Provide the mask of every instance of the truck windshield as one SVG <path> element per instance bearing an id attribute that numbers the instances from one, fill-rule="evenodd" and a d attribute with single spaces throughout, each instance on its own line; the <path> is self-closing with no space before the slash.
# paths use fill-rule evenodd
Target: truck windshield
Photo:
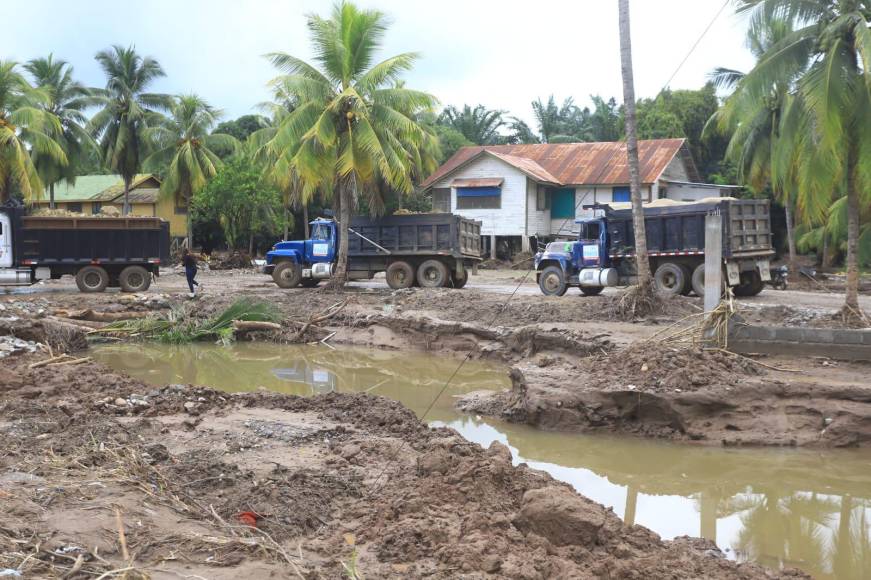
<path id="1" fill-rule="evenodd" d="M 320 224 L 315 226 L 312 232 L 311 238 L 314 240 L 329 240 L 330 236 L 330 228 L 325 225 Z"/>

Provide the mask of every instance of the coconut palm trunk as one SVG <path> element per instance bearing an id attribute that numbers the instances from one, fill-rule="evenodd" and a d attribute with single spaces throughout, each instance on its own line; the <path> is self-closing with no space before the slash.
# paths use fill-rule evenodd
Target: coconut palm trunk
<path id="1" fill-rule="evenodd" d="M 302 204 L 303 217 L 304 235 L 304 239 L 309 239 L 310 234 L 309 225 L 309 221 L 308 208 L 306 203 Z"/>
<path id="2" fill-rule="evenodd" d="M 847 235 L 846 274 L 846 284 L 845 315 L 852 318 L 862 318 L 858 300 L 859 275 L 858 254 L 858 242 L 860 234 L 860 206 L 856 180 L 855 148 L 850 152 L 847 170 L 847 198 L 848 212 Z"/>
<path id="3" fill-rule="evenodd" d="M 355 180 L 353 175 L 342 180 L 338 194 L 339 233 L 338 240 L 339 247 L 337 257 L 336 271 L 329 283 L 330 288 L 338 289 L 343 287 L 347 280 L 348 264 L 348 253 L 349 229 L 352 211 L 353 191 Z"/>
<path id="4" fill-rule="evenodd" d="M 791 200 L 786 199 L 784 204 L 788 249 L 788 266 L 791 274 L 795 274 L 796 270 L 796 257 L 797 253 L 794 232 L 794 220 L 793 211 L 791 207 Z"/>
<path id="5" fill-rule="evenodd" d="M 641 195 L 641 183 L 638 154 L 636 109 L 631 49 L 629 10 L 629 0 L 619 0 L 619 11 L 621 64 L 623 88 L 627 150 L 635 245 L 638 285 L 643 288 L 650 287 L 652 281 L 646 239 L 646 233 Z"/>
<path id="6" fill-rule="evenodd" d="M 130 213 L 129 192 L 130 191 L 131 179 L 124 177 L 124 200 L 122 212 L 122 215 L 126 216 Z"/>
<path id="7" fill-rule="evenodd" d="M 49 186 L 49 190 L 50 202 L 49 206 L 53 211 L 56 207 L 55 200 L 55 185 L 56 184 L 52 183 Z"/>

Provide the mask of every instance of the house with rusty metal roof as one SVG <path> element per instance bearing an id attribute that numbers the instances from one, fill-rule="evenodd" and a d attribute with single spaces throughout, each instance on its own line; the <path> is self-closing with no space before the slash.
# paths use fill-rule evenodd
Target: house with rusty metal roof
<path id="1" fill-rule="evenodd" d="M 576 219 L 592 216 L 592 211 L 583 206 L 629 201 L 629 177 L 626 148 L 624 142 L 589 142 L 581 143 L 505 145 L 463 147 L 421 184 L 422 189 L 432 191 L 433 211 L 452 212 L 482 222 L 482 235 L 486 236 L 485 245 L 494 256 L 498 247 L 506 254 L 531 250 L 534 242 L 572 236 L 577 233 Z M 685 201 L 727 195 L 732 187 L 702 183 L 685 139 L 639 140 L 639 156 L 643 201 L 648 202 L 663 198 Z"/>

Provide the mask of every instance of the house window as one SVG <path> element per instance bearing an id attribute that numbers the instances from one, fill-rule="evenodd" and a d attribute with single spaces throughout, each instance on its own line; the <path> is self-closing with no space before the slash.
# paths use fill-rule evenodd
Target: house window
<path id="1" fill-rule="evenodd" d="M 67 211 L 75 213 L 81 213 L 82 211 L 82 203 L 67 203 L 66 207 Z"/>
<path id="2" fill-rule="evenodd" d="M 551 192 L 549 188 L 539 186 L 537 189 L 537 193 L 536 208 L 539 211 L 546 211 L 551 209 Z"/>
<path id="3" fill-rule="evenodd" d="M 457 195 L 457 209 L 501 209 L 501 187 L 456 187 Z"/>
<path id="4" fill-rule="evenodd" d="M 551 219 L 570 219 L 576 216 L 575 188 L 561 188 L 552 191 L 551 196 L 552 196 Z"/>
<path id="5" fill-rule="evenodd" d="M 434 188 L 432 195 L 432 204 L 433 212 L 438 213 L 450 213 L 451 209 L 451 192 L 450 188 Z"/>
<path id="6" fill-rule="evenodd" d="M 612 202 L 630 202 L 631 198 L 630 187 L 614 187 L 612 190 Z"/>
<path id="7" fill-rule="evenodd" d="M 95 215 L 100 214 L 100 213 L 102 209 L 102 202 L 92 202 L 92 214 Z"/>

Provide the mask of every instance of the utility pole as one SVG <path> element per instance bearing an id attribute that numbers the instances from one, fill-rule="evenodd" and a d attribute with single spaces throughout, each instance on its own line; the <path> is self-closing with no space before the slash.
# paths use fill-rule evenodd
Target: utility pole
<path id="1" fill-rule="evenodd" d="M 652 283 L 646 239 L 646 233 L 641 194 L 641 180 L 638 155 L 636 108 L 631 49 L 629 7 L 629 0 L 619 0 L 619 18 L 621 63 L 625 117 L 625 126 L 634 234 L 638 285 L 643 289 L 651 288 Z"/>

